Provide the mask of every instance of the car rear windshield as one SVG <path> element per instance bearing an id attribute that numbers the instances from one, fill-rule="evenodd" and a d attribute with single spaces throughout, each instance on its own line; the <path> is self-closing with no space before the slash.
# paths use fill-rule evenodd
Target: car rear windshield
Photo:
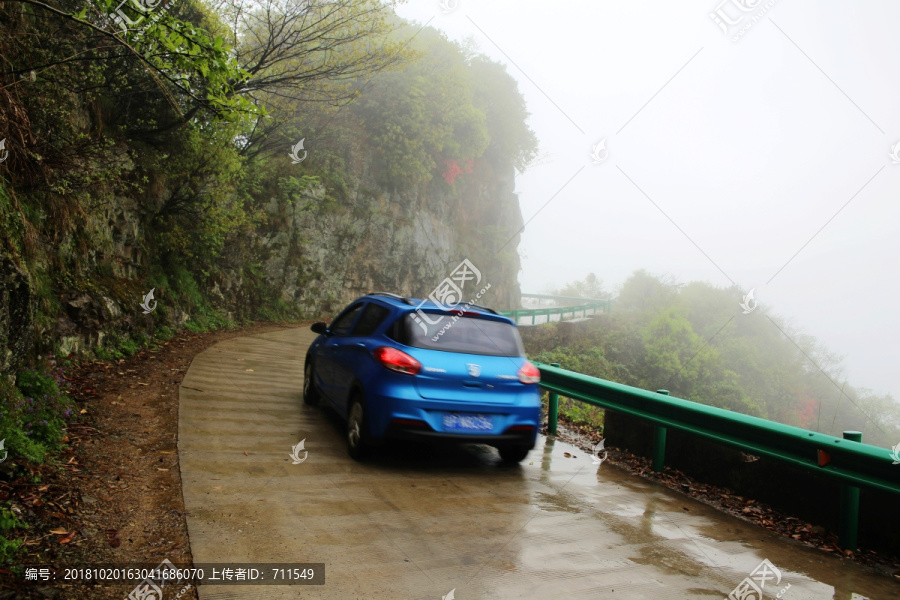
<path id="1" fill-rule="evenodd" d="M 399 319 L 389 333 L 390 337 L 403 344 L 414 347 L 462 353 L 496 356 L 524 356 L 524 350 L 518 331 L 515 326 L 508 323 L 473 317 L 424 313 L 424 316 L 412 312 Z"/>

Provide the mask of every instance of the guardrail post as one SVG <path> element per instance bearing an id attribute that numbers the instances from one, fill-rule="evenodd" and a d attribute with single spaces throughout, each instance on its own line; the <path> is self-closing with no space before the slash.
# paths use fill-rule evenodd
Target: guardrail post
<path id="1" fill-rule="evenodd" d="M 558 403 L 559 397 L 557 393 L 551 391 L 549 395 L 548 424 L 548 430 L 549 434 L 554 436 L 557 435 L 558 415 Z M 560 367 L 560 363 L 551 363 L 551 367 Z"/>
<path id="2" fill-rule="evenodd" d="M 846 484 L 841 484 L 840 509 L 839 544 L 842 549 L 856 551 L 857 549 L 859 506 L 859 500 L 860 492 L 859 487 Z M 862 442 L 862 433 L 858 431 L 843 431 L 843 439 Z"/>
<path id="3" fill-rule="evenodd" d="M 666 442 L 667 428 L 659 425 L 654 425 L 653 429 L 652 452 L 652 470 L 655 472 L 662 472 L 664 469 Z M 660 389 L 656 392 L 665 395 L 669 395 L 669 390 Z"/>

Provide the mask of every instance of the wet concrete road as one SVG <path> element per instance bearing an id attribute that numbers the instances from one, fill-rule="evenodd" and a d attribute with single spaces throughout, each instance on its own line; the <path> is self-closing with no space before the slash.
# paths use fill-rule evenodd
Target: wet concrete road
<path id="1" fill-rule="evenodd" d="M 504 467 L 493 450 L 478 445 L 437 452 L 412 447 L 391 450 L 364 464 L 348 458 L 337 421 L 319 409 L 304 405 L 301 398 L 303 357 L 314 336 L 308 329 L 290 329 L 225 341 L 197 356 L 180 389 L 179 451 L 189 535 L 195 563 L 326 563 L 325 586 L 199 586 L 200 598 L 313 598 L 343 600 L 441 600 L 453 590 L 456 600 L 624 598 L 628 599 L 725 598 L 766 558 L 780 570 L 781 582 L 767 581 L 764 598 L 809 599 L 900 599 L 900 583 L 779 537 L 654 484 L 626 474 L 605 463 L 598 468 L 584 452 L 566 444 L 544 440 L 519 467 Z M 305 438 L 306 461 L 292 465 L 290 449 Z"/>

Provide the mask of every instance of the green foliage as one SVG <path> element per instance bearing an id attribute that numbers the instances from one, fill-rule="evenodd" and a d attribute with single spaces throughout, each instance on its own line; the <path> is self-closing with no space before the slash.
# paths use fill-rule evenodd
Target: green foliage
<path id="1" fill-rule="evenodd" d="M 683 285 L 639 271 L 623 284 L 611 314 L 604 316 L 599 328 L 588 329 L 562 346 L 556 324 L 544 325 L 527 337 L 526 347 L 536 361 L 560 363 L 563 368 L 649 390 L 668 389 L 673 396 L 839 436 L 844 429 L 864 430 L 865 442 L 888 447 L 900 439 L 900 405 L 891 397 L 859 391 L 841 381 L 839 360 L 812 338 L 785 325 L 775 317 L 778 327 L 758 313 L 742 315 L 738 304 L 742 295 L 737 288 L 721 289 L 699 281 Z M 591 288 L 594 277 L 563 288 L 571 294 Z"/>
<path id="2" fill-rule="evenodd" d="M 399 189 L 415 187 L 443 173 L 447 182 L 452 183 L 461 165 L 484 156 L 490 146 L 492 157 L 500 164 L 510 161 L 523 167 L 533 158 L 536 151 L 536 139 L 525 123 L 527 113 L 514 81 L 502 67 L 482 56 L 469 59 L 465 50 L 432 28 L 426 28 L 413 38 L 412 47 L 420 57 L 400 71 L 381 73 L 373 79 L 372 84 L 352 106 L 353 113 L 358 115 L 379 160 L 380 176 L 384 184 Z M 399 35 L 410 37 L 416 32 L 409 26 L 401 29 Z"/>
<path id="3" fill-rule="evenodd" d="M 25 524 L 16 518 L 8 506 L 0 505 L 0 565 L 8 565 L 16 556 L 23 543 L 21 540 L 14 540 L 8 539 L 8 532 L 16 528 L 26 528 Z"/>
<path id="4" fill-rule="evenodd" d="M 530 115 L 527 111 L 524 98 L 519 91 L 516 80 L 507 73 L 505 65 L 492 61 L 481 54 L 472 58 L 469 65 L 473 90 L 473 103 L 485 112 L 490 138 L 489 154 L 506 159 L 511 159 L 518 171 L 523 172 L 537 156 L 538 143 L 535 134 L 526 124 Z M 591 296 L 599 299 L 603 296 Z"/>
<path id="5" fill-rule="evenodd" d="M 215 27 L 215 22 L 208 23 L 213 18 L 203 4 L 189 0 L 153 10 L 142 10 L 132 3 L 122 4 L 116 0 L 101 0 L 84 6 L 76 17 L 83 20 L 90 9 L 102 15 L 116 15 L 118 10 L 124 12 L 130 21 L 127 32 L 118 29 L 116 39 L 128 51 L 126 55 L 159 74 L 154 80 L 177 112 L 187 103 L 206 109 L 214 120 L 240 121 L 263 111 L 246 96 L 236 93 L 251 74 L 239 67 L 230 47 L 225 44 L 223 37 L 210 34 L 200 23 Z"/>
<path id="6" fill-rule="evenodd" d="M 147 345 L 148 339 L 144 334 L 136 333 L 132 335 L 126 334 L 118 335 L 114 334 L 107 337 L 102 345 L 95 348 L 94 353 L 96 357 L 102 360 L 116 360 L 123 359 L 138 353 L 143 347 Z"/>
<path id="7" fill-rule="evenodd" d="M 604 430 L 605 422 L 605 412 L 602 408 L 576 400 L 563 397 L 559 397 L 558 402 L 558 415 L 567 422 L 575 425 L 584 426 L 595 430 L 602 434 Z M 549 411 L 549 395 L 545 393 L 542 398 L 543 410 L 545 414 Z"/>
<path id="8" fill-rule="evenodd" d="M 0 439 L 5 439 L 5 447 L 11 457 L 20 456 L 33 463 L 42 463 L 47 452 L 59 449 L 67 419 L 72 416 L 73 403 L 59 388 L 62 376 L 59 371 L 49 365 L 43 367 L 24 370 L 17 374 L 15 387 L 4 377 L 0 379 Z"/>
<path id="9" fill-rule="evenodd" d="M 185 323 L 185 328 L 192 332 L 198 332 L 225 329 L 232 329 L 237 327 L 237 323 L 232 319 L 228 318 L 225 314 L 219 311 L 203 308 L 193 314 L 192 318 Z"/>
<path id="10" fill-rule="evenodd" d="M 279 322 L 286 322 L 293 321 L 303 316 L 298 306 L 279 298 L 269 305 L 261 306 L 256 313 L 257 318 L 264 321 Z"/>
<path id="11" fill-rule="evenodd" d="M 593 273 L 589 273 L 583 281 L 574 281 L 557 290 L 553 291 L 553 295 L 577 297 L 592 299 L 609 299 L 612 295 L 604 289 L 602 281 Z"/>

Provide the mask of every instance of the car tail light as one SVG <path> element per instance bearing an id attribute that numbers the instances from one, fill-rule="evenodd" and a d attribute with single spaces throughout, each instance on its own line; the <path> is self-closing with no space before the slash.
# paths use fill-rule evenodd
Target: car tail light
<path id="1" fill-rule="evenodd" d="M 387 347 L 379 347 L 374 352 L 375 358 L 385 367 L 393 371 L 405 374 L 414 375 L 418 374 L 421 369 L 421 363 L 407 354 L 395 348 Z"/>
<path id="2" fill-rule="evenodd" d="M 519 369 L 518 374 L 519 381 L 524 384 L 535 384 L 540 382 L 540 372 L 537 367 L 527 360 L 526 363 Z"/>

